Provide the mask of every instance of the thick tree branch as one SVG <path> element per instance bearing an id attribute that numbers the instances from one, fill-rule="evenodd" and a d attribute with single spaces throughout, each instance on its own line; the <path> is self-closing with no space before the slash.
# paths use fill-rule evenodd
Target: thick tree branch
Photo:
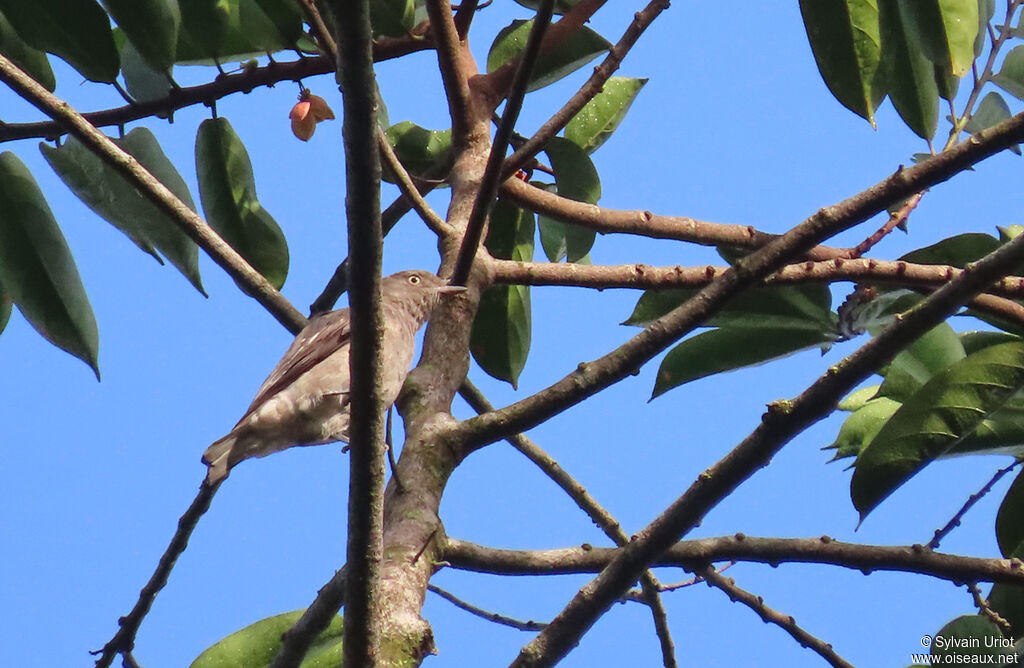
<path id="1" fill-rule="evenodd" d="M 615 544 L 621 547 L 629 542 L 629 537 L 614 516 L 601 505 L 580 483 L 561 467 L 555 459 L 524 434 L 518 433 L 507 438 L 508 443 L 529 459 L 567 494 Z M 666 668 L 677 666 L 673 642 L 664 605 L 660 595 L 661 584 L 650 570 L 643 573 L 640 579 L 644 601 L 650 608 Z M 459 394 L 478 413 L 493 412 L 494 408 L 478 388 L 467 379 L 459 389 Z"/>
<path id="2" fill-rule="evenodd" d="M 216 233 L 208 224 L 133 158 L 117 146 L 104 134 L 68 105 L 47 91 L 0 53 L 0 79 L 19 95 L 49 116 L 66 132 L 74 135 L 90 150 L 124 177 L 145 197 L 167 215 L 220 266 L 292 333 L 296 333 L 305 325 L 306 319 L 260 274 Z"/>
<path id="3" fill-rule="evenodd" d="M 589 79 L 567 102 L 506 160 L 503 169 L 503 175 L 506 179 L 511 176 L 542 150 L 549 140 L 553 137 L 595 96 L 602 91 L 605 83 L 618 68 L 626 55 L 646 29 L 660 13 L 669 7 L 669 0 L 652 0 L 644 9 L 636 13 L 633 20 L 618 42 L 612 47 L 603 62 L 597 66 Z"/>
<path id="4" fill-rule="evenodd" d="M 772 623 L 783 629 L 802 646 L 813 650 L 835 668 L 854 668 L 851 664 L 840 657 L 833 649 L 831 645 L 814 636 L 798 625 L 793 617 L 782 613 L 766 605 L 761 597 L 753 594 L 737 586 L 732 578 L 721 575 L 710 565 L 696 571 L 709 585 L 721 590 L 733 601 L 739 601 L 756 613 L 766 623 Z"/>
<path id="5" fill-rule="evenodd" d="M 383 502 L 386 471 L 383 449 L 384 439 L 382 373 L 385 352 L 381 346 L 384 324 L 379 295 L 383 242 L 380 208 L 380 160 L 369 0 L 331 0 L 338 53 L 338 67 L 344 102 L 344 141 L 346 165 L 346 205 L 349 251 L 349 307 L 351 315 L 350 390 L 350 422 L 348 430 L 350 450 L 348 511 L 346 612 L 343 636 L 344 665 L 359 668 L 391 663 L 382 653 L 384 605 L 380 570 L 383 559 Z"/>
<path id="6" fill-rule="evenodd" d="M 877 214 L 890 204 L 944 180 L 1024 138 L 1024 114 L 1019 114 L 924 163 L 900 170 L 883 181 L 837 205 L 824 208 L 780 237 L 739 261 L 695 296 L 610 353 L 590 363 L 581 363 L 575 371 L 549 387 L 506 408 L 470 419 L 455 428 L 454 439 L 461 440 L 465 453 L 513 433 L 526 430 L 626 377 L 716 312 L 730 299 L 775 272 L 794 258 L 804 255 L 821 241 Z M 944 286 L 964 284 L 966 274 Z M 999 279 L 999 273 L 989 276 L 989 282 Z M 1011 241 L 1000 250 L 1016 246 Z M 1008 267 L 1003 275 L 1013 270 Z"/>
<path id="7" fill-rule="evenodd" d="M 694 527 L 709 510 L 761 467 L 796 434 L 829 414 L 841 397 L 916 338 L 954 312 L 959 306 L 999 277 L 1009 274 L 1024 258 L 1024 238 L 1019 237 L 973 265 L 967 273 L 943 286 L 862 348 L 829 371 L 796 399 L 771 403 L 760 426 L 724 458 L 702 474 L 694 484 L 643 531 L 597 578 L 584 587 L 540 635 L 524 647 L 512 666 L 551 666 L 576 645 L 581 637 L 656 556 Z M 471 432 L 470 443 L 510 428 L 519 430 L 533 425 L 536 418 L 547 417 L 616 381 L 650 357 L 631 349 L 638 339 L 647 345 L 659 340 L 666 331 L 675 336 L 681 323 L 686 330 L 731 296 L 733 290 L 748 287 L 743 278 L 759 280 L 780 267 L 786 260 L 835 232 L 878 213 L 885 206 L 943 180 L 1024 137 L 1024 113 L 1003 122 L 923 164 L 906 169 L 836 207 L 828 207 L 757 252 L 739 260 L 723 277 L 613 353 L 593 365 L 600 368 L 592 374 L 587 366 L 568 377 L 569 387 L 559 383 L 548 389 L 509 408 L 465 422 L 462 427 Z M 502 420 L 502 426 L 487 423 L 496 418 Z"/>
<path id="8" fill-rule="evenodd" d="M 932 551 L 921 545 L 905 546 L 885 546 L 848 543 L 828 538 L 774 538 L 737 535 L 679 541 L 659 555 L 649 566 L 656 567 L 678 567 L 690 570 L 715 562 L 728 561 L 761 563 L 776 566 L 787 563 L 805 563 L 829 565 L 860 571 L 867 575 L 877 571 L 915 573 L 960 584 L 977 581 L 1024 585 L 1024 562 L 1018 559 L 991 559 L 956 555 Z M 623 548 L 599 548 L 588 546 L 547 550 L 510 550 L 487 547 L 449 537 L 442 557 L 449 566 L 457 569 L 499 575 L 557 575 L 599 572 L 621 554 Z"/>
<path id="9" fill-rule="evenodd" d="M 656 215 L 648 211 L 608 209 L 558 196 L 517 179 L 508 179 L 502 184 L 501 192 L 517 203 L 534 212 L 586 227 L 603 234 L 613 233 L 638 235 L 652 238 L 685 241 L 710 246 L 730 246 L 753 249 L 762 247 L 780 236 L 762 232 L 749 225 L 714 223 L 686 217 Z M 809 260 L 825 260 L 848 256 L 851 250 L 818 246 L 803 253 Z"/>
<path id="10" fill-rule="evenodd" d="M 487 220 L 497 194 L 502 164 L 521 109 L 530 75 L 536 62 L 544 36 L 553 14 L 554 0 L 543 0 L 539 7 L 517 68 L 500 123 L 489 152 L 486 164 L 465 230 L 451 280 L 453 285 L 466 285 L 477 250 L 483 238 Z"/>
<path id="11" fill-rule="evenodd" d="M 305 78 L 334 72 L 334 64 L 328 57 L 308 56 L 292 62 L 273 62 L 262 67 L 246 69 L 239 73 L 220 75 L 210 83 L 174 89 L 167 97 L 81 114 L 87 121 L 96 127 L 119 126 L 158 114 L 169 114 L 179 109 L 198 104 L 210 105 L 227 96 L 238 93 L 246 94 L 262 86 L 271 87 L 282 81 L 300 81 Z M 68 132 L 66 125 L 56 120 L 24 123 L 0 123 L 0 143 L 27 138 L 55 139 Z M 432 48 L 430 37 L 408 37 L 380 38 L 374 45 L 374 56 L 377 62 Z"/>
<path id="12" fill-rule="evenodd" d="M 134 647 L 135 638 L 139 628 L 158 594 L 166 584 L 177 560 L 187 547 L 189 539 L 203 514 L 209 509 L 212 500 L 222 481 L 209 485 L 204 479 L 196 496 L 189 507 L 179 520 L 177 528 L 167 548 L 160 558 L 156 569 L 150 579 L 140 592 L 139 598 L 129 614 L 119 619 L 119 630 L 100 652 L 96 664 L 96 668 L 106 668 L 110 665 L 118 653 L 128 657 Z"/>

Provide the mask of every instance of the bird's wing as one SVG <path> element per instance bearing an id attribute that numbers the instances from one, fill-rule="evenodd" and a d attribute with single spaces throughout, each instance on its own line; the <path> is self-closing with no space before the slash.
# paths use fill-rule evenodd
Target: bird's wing
<path id="1" fill-rule="evenodd" d="M 348 309 L 342 309 L 317 316 L 300 332 L 277 365 L 261 386 L 242 420 L 265 401 L 293 383 L 300 377 L 350 341 L 350 331 Z"/>

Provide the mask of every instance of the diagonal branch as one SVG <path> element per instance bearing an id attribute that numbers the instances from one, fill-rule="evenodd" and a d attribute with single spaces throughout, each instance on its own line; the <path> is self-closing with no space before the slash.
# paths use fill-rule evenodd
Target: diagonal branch
<path id="1" fill-rule="evenodd" d="M 728 300 L 772 274 L 794 258 L 802 256 L 821 241 L 877 214 L 889 204 L 942 181 L 1024 138 L 1024 114 L 1019 114 L 981 133 L 926 162 L 897 172 L 881 182 L 839 204 L 824 208 L 780 237 L 740 260 L 711 284 L 678 308 L 659 319 L 614 351 L 592 362 L 580 364 L 578 368 L 561 380 L 533 395 L 500 410 L 473 418 L 453 427 L 453 441 L 461 441 L 464 454 L 513 433 L 526 430 L 559 413 L 626 377 L 723 307 Z M 995 281 L 1001 274 L 993 274 L 989 280 Z M 1013 241 L 1000 249 L 1015 247 Z M 954 280 L 943 287 L 963 282 Z"/>
<path id="2" fill-rule="evenodd" d="M 721 575 L 713 567 L 707 566 L 696 571 L 708 584 L 723 591 L 733 601 L 739 601 L 756 613 L 766 623 L 773 623 L 787 632 L 802 646 L 813 650 L 835 668 L 853 668 L 852 664 L 844 660 L 833 650 L 831 645 L 814 636 L 795 623 L 795 619 L 766 605 L 761 597 L 753 594 L 737 586 L 732 578 Z"/>
<path id="3" fill-rule="evenodd" d="M 759 426 L 724 458 L 700 475 L 697 481 L 642 532 L 597 578 L 583 588 L 539 636 L 523 647 L 513 666 L 551 666 L 577 644 L 582 636 L 657 555 L 697 525 L 709 510 L 768 462 L 794 435 L 828 415 L 842 396 L 926 331 L 956 311 L 964 302 L 999 277 L 1010 273 L 1024 258 L 1024 239 L 1019 237 L 973 265 L 964 275 L 946 284 L 847 359 L 832 368 L 797 399 L 771 403 Z M 805 250 L 828 235 L 877 213 L 889 202 L 901 199 L 942 180 L 1024 137 L 1024 114 L 1001 123 L 921 165 L 906 169 L 838 206 L 825 209 L 762 249 L 738 261 L 721 279 L 637 336 L 659 340 L 665 330 L 677 335 L 680 323 L 685 330 L 725 301 L 735 287 L 745 286 L 744 277 L 759 280 L 778 268 L 788 257 Z M 512 407 L 463 423 L 464 430 L 475 420 L 486 435 L 509 428 L 520 430 L 542 414 L 548 416 L 622 377 L 623 370 L 634 368 L 644 357 L 620 352 L 598 363 L 605 367 L 590 376 L 586 366 L 568 379 L 577 382 L 553 401 L 536 395 Z M 486 423 L 495 417 L 505 418 L 500 428 Z M 737 276 L 730 287 L 729 274 Z M 476 441 L 480 431 L 469 437 Z"/>
<path id="4" fill-rule="evenodd" d="M 603 62 L 597 66 L 589 79 L 567 102 L 506 160 L 503 169 L 503 175 L 506 179 L 520 169 L 544 147 L 588 102 L 601 92 L 605 83 L 618 68 L 626 55 L 646 29 L 660 13 L 669 7 L 669 0 L 652 0 L 644 9 L 636 13 L 633 20 L 618 42 L 612 47 Z"/>
<path id="5" fill-rule="evenodd" d="M 452 285 L 466 285 L 477 250 L 483 237 L 487 219 L 497 194 L 502 164 L 520 112 L 530 75 L 537 60 L 544 35 L 553 15 L 554 0 L 543 0 L 539 7 L 517 68 L 499 126 L 494 138 L 466 227 L 451 279 Z"/>
<path id="6" fill-rule="evenodd" d="M 455 25 L 449 0 L 426 0 L 426 9 L 435 40 L 439 69 L 447 98 L 452 126 L 452 142 L 457 151 L 465 142 L 469 124 L 471 99 L 469 80 L 475 69 L 470 67 L 468 49 L 460 37 Z"/>
<path id="7" fill-rule="evenodd" d="M 331 579 L 318 592 L 317 596 L 295 624 L 281 636 L 281 645 L 269 668 L 294 668 L 300 666 L 308 649 L 345 602 L 345 592 L 347 588 L 348 570 L 346 565 L 338 570 Z"/>
<path id="8" fill-rule="evenodd" d="M 297 333 L 305 324 L 305 317 L 231 247 L 200 217 L 128 154 L 115 145 L 108 137 L 67 104 L 47 91 L 0 53 L 0 79 L 19 95 L 49 116 L 66 132 L 74 135 L 90 150 L 124 177 L 145 197 L 165 213 L 221 267 L 282 324 L 293 333 Z"/>
<path id="9" fill-rule="evenodd" d="M 762 232 L 749 225 L 714 223 L 687 217 L 657 215 L 648 211 L 608 209 L 558 196 L 517 179 L 508 179 L 502 184 L 501 193 L 532 211 L 563 221 L 583 226 L 603 234 L 615 233 L 636 235 L 659 239 L 670 239 L 712 246 L 720 245 L 754 249 L 762 247 L 780 236 Z M 850 250 L 818 246 L 806 251 L 805 256 L 813 260 L 824 260 L 849 256 Z"/>
<path id="10" fill-rule="evenodd" d="M 524 434 L 518 433 L 506 439 L 511 445 L 535 464 L 569 496 L 615 544 L 621 547 L 629 542 L 629 538 L 617 520 L 576 480 L 571 476 L 546 452 Z M 653 573 L 648 570 L 641 575 L 641 583 L 644 600 L 651 610 L 657 636 L 661 645 L 663 664 L 668 668 L 677 666 L 673 642 L 664 605 L 660 595 L 661 585 Z M 467 379 L 459 389 L 459 394 L 478 413 L 494 411 L 493 407 L 476 386 Z"/>
<path id="11" fill-rule="evenodd" d="M 119 107 L 84 113 L 83 117 L 95 127 L 118 126 L 158 114 L 171 113 L 179 109 L 198 104 L 210 105 L 227 96 L 238 93 L 246 93 L 263 86 L 271 87 L 282 81 L 300 81 L 305 78 L 334 72 L 334 63 L 328 58 L 317 56 L 307 56 L 291 62 L 273 62 L 264 66 L 245 70 L 239 73 L 222 75 L 210 83 L 174 89 L 164 98 L 132 103 Z M 56 120 L 24 123 L 0 123 L 0 143 L 27 138 L 54 139 L 66 133 L 66 126 Z M 376 40 L 374 47 L 375 60 L 381 61 L 432 48 L 432 42 L 428 38 L 406 36 Z"/>
<path id="12" fill-rule="evenodd" d="M 999 582 L 1024 586 L 1024 562 L 1018 559 L 984 558 L 956 555 L 932 551 L 921 545 L 903 546 L 865 545 L 838 541 L 825 536 L 818 538 L 774 538 L 737 535 L 679 541 L 658 556 L 649 566 L 694 569 L 701 565 L 724 561 L 751 562 L 776 566 L 787 563 L 803 563 L 830 565 L 859 571 L 867 575 L 877 571 L 916 573 L 959 584 L 974 581 Z M 492 548 L 448 537 L 443 557 L 448 566 L 457 569 L 491 574 L 516 576 L 527 575 L 543 576 L 600 572 L 623 552 L 623 548 L 598 548 L 590 546 L 545 550 L 515 550 Z"/>
<path id="13" fill-rule="evenodd" d="M 461 609 L 486 620 L 523 631 L 538 631 L 543 629 L 546 624 L 539 622 L 518 620 L 498 613 L 490 612 L 466 602 L 447 591 L 431 583 L 427 589 L 448 601 L 457 607 Z"/>

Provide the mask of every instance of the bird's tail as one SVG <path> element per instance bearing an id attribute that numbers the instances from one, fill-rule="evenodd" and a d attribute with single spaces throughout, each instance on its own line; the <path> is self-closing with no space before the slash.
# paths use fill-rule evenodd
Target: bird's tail
<path id="1" fill-rule="evenodd" d="M 212 484 L 218 483 L 227 477 L 229 470 L 232 465 L 231 454 L 237 439 L 233 433 L 228 435 L 216 441 L 207 448 L 202 457 L 202 462 L 208 466 L 207 483 Z"/>

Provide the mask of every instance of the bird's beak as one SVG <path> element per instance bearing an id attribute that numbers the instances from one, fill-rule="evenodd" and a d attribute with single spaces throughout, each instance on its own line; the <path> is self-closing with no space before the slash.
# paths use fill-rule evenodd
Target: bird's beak
<path id="1" fill-rule="evenodd" d="M 437 292 L 442 295 L 447 294 L 456 294 L 464 292 L 468 289 L 464 286 L 447 285 L 437 288 Z"/>

